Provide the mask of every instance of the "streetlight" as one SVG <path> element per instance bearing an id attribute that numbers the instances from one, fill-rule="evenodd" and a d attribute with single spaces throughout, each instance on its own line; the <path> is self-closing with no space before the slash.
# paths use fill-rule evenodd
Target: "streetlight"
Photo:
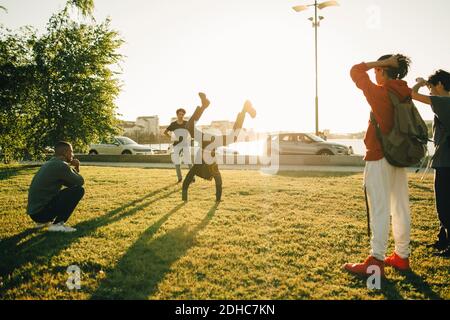
<path id="1" fill-rule="evenodd" d="M 316 135 L 319 135 L 319 123 L 318 116 L 319 118 L 318 111 L 319 107 L 318 90 L 318 27 L 320 27 L 320 21 L 325 18 L 322 16 L 318 16 L 318 9 L 322 10 L 323 9 L 332 6 L 339 6 L 339 3 L 336 1 L 327 1 L 319 3 L 315 0 L 315 4 L 303 5 L 299 5 L 292 8 L 297 12 L 301 12 L 309 9 L 309 7 L 314 7 L 315 11 L 315 16 L 308 19 L 312 22 L 315 32 L 315 65 L 316 87 L 315 110 L 315 121 Z"/>

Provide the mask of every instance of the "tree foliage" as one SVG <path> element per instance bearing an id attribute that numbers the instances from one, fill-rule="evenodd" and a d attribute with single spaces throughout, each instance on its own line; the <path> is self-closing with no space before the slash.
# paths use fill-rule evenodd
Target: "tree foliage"
<path id="1" fill-rule="evenodd" d="M 68 6 L 69 5 L 76 7 L 80 10 L 83 15 L 92 15 L 94 8 L 94 0 L 69 0 L 68 2 Z"/>
<path id="2" fill-rule="evenodd" d="M 18 34 L 2 28 L 0 34 L 0 147 L 2 152 L 10 157 L 19 158 L 26 156 L 33 158 L 39 157 L 46 146 L 53 146 L 57 140 L 71 141 L 77 150 L 85 150 L 89 143 L 117 132 L 116 111 L 115 100 L 120 92 L 120 84 L 115 71 L 122 57 L 117 51 L 123 42 L 116 31 L 112 30 L 108 19 L 101 23 L 75 21 L 69 14 L 68 7 L 76 5 L 84 15 L 92 12 L 93 0 L 70 0 L 62 11 L 52 16 L 48 23 L 46 32 L 40 36 L 32 28 L 23 28 Z"/>

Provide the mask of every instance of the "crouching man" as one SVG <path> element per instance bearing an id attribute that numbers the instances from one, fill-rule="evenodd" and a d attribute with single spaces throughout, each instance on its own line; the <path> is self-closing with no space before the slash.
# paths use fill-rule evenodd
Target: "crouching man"
<path id="1" fill-rule="evenodd" d="M 48 231 L 57 232 L 73 232 L 77 229 L 64 225 L 67 221 L 84 195 L 84 178 L 79 174 L 80 168 L 80 162 L 74 158 L 72 144 L 62 141 L 55 144 L 55 156 L 44 164 L 36 174 L 33 179 L 29 188 L 27 212 L 35 223 L 36 221 L 36 227 L 39 228 L 49 225 Z M 67 187 L 61 190 L 63 186 Z"/>

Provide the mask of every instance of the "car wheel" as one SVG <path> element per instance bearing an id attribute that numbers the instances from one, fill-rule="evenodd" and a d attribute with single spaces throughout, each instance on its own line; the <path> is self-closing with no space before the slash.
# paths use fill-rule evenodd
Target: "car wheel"
<path id="1" fill-rule="evenodd" d="M 325 155 L 330 156 L 335 154 L 331 151 L 327 149 L 325 149 L 320 151 L 319 150 L 318 155 Z"/>
<path id="2" fill-rule="evenodd" d="M 98 152 L 95 150 L 90 150 L 89 153 L 89 155 L 98 155 Z"/>
<path id="3" fill-rule="evenodd" d="M 122 153 L 122 155 L 131 155 L 132 153 L 132 152 L 128 150 L 124 150 Z"/>

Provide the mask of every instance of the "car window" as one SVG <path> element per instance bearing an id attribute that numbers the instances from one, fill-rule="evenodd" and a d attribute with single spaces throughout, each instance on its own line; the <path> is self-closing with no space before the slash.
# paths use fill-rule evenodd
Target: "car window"
<path id="1" fill-rule="evenodd" d="M 308 137 L 309 138 L 313 141 L 316 142 L 325 142 L 325 140 L 315 135 L 311 134 L 309 134 Z"/>
<path id="2" fill-rule="evenodd" d="M 112 137 L 104 139 L 101 141 L 101 144 L 114 144 L 114 143 L 116 140 Z"/>
<path id="3" fill-rule="evenodd" d="M 310 143 L 314 142 L 310 137 L 305 135 L 301 135 L 301 141 L 304 143 Z"/>
<path id="4" fill-rule="evenodd" d="M 289 135 L 283 135 L 280 140 L 284 142 L 287 142 L 292 141 L 292 137 Z"/>
<path id="5" fill-rule="evenodd" d="M 137 144 L 136 142 L 129 138 L 125 137 L 119 137 L 121 138 L 116 138 L 120 144 L 127 145 L 133 145 Z"/>

